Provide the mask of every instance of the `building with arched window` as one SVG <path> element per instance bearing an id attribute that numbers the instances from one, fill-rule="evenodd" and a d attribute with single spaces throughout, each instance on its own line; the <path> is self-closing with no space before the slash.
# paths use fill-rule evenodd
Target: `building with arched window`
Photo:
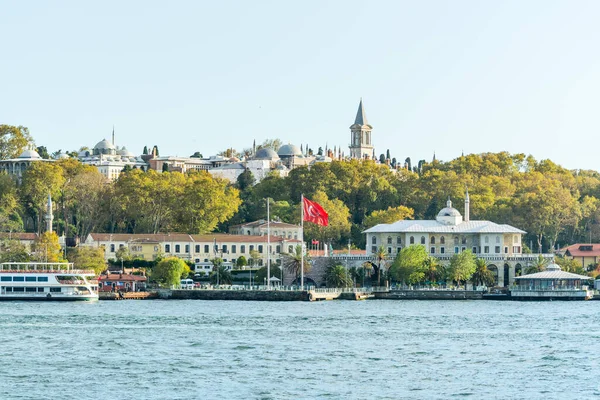
<path id="1" fill-rule="evenodd" d="M 452 207 L 452 201 L 448 200 L 446 206 L 438 214 L 435 220 L 402 220 L 388 224 L 380 224 L 364 231 L 367 243 L 384 241 L 387 237 L 396 236 L 409 245 L 419 244 L 425 247 L 428 253 L 443 262 L 448 262 L 453 255 L 469 250 L 478 257 L 487 260 L 488 268 L 496 275 L 498 286 L 505 286 L 513 282 L 515 275 L 531 264 L 539 255 L 522 254 L 522 235 L 527 232 L 509 225 L 495 223 L 491 221 L 469 219 L 469 202 L 467 191 L 465 202 L 465 219 L 457 209 Z M 401 250 L 402 246 L 398 246 L 392 250 L 391 257 L 395 257 Z M 374 253 L 373 248 L 367 248 L 367 254 Z M 553 255 L 543 255 L 548 259 Z"/>

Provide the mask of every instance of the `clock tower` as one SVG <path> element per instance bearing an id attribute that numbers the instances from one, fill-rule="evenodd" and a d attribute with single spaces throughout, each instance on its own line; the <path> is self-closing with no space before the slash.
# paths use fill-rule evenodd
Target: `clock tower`
<path id="1" fill-rule="evenodd" d="M 364 109 L 362 100 L 361 98 L 359 105 L 354 124 L 350 126 L 351 134 L 351 142 L 349 147 L 350 151 L 350 157 L 353 159 L 370 159 L 374 151 L 371 139 L 371 132 L 373 128 L 368 123 Z"/>

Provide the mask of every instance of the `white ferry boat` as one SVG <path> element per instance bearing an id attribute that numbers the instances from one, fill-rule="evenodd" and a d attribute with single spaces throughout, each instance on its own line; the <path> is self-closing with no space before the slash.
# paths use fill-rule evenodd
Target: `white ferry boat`
<path id="1" fill-rule="evenodd" d="M 0 301 L 9 300 L 91 301 L 98 300 L 98 294 L 97 285 L 90 283 L 87 278 L 95 276 L 94 271 L 73 269 L 73 263 L 0 263 Z"/>

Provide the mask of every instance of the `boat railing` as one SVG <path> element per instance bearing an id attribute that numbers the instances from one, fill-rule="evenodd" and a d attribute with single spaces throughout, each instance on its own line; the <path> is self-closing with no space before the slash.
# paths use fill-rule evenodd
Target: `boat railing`
<path id="1" fill-rule="evenodd" d="M 19 273 L 37 273 L 70 274 L 91 275 L 95 275 L 94 270 L 75 269 L 73 263 L 47 263 L 25 262 L 12 262 L 10 263 L 0 263 L 0 272 Z"/>

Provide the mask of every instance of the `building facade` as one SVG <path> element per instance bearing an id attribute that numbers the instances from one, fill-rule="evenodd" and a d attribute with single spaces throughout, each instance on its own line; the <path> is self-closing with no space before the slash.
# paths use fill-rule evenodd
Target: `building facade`
<path id="1" fill-rule="evenodd" d="M 243 256 L 248 260 L 254 254 L 259 256 L 255 263 L 260 266 L 265 264 L 268 256 L 267 249 L 268 240 L 267 236 L 251 236 L 224 234 L 193 235 L 177 233 L 163 234 L 119 234 L 91 233 L 81 245 L 98 248 L 103 248 L 106 260 L 118 260 L 117 251 L 122 248 L 127 248 L 131 257 L 150 261 L 155 259 L 159 256 L 164 257 L 174 256 L 195 263 L 206 263 L 215 258 L 222 258 L 224 262 L 234 265 L 239 257 Z M 292 252 L 295 246 L 300 244 L 300 240 L 271 236 L 270 241 L 270 257 L 272 262 L 277 262 L 281 257 L 281 253 L 287 253 Z"/>
<path id="2" fill-rule="evenodd" d="M 287 239 L 294 239 L 296 240 L 302 237 L 301 233 L 302 229 L 299 225 L 290 224 L 276 221 L 272 221 L 268 225 L 266 220 L 260 220 L 232 226 L 228 229 L 230 234 L 239 235 L 247 235 L 262 236 L 267 235 L 267 230 L 270 230 L 271 236 L 275 236 Z"/>
<path id="3" fill-rule="evenodd" d="M 445 207 L 439 212 L 435 220 L 403 220 L 388 224 L 380 224 L 366 230 L 367 254 L 373 254 L 381 247 L 385 248 L 390 258 L 396 257 L 403 247 L 414 245 L 423 245 L 429 254 L 443 262 L 448 262 L 453 255 L 469 250 L 477 257 L 485 259 L 488 265 L 488 269 L 495 274 L 497 286 L 507 286 L 513 283 L 515 276 L 521 275 L 526 268 L 537 258 L 539 254 L 522 254 L 522 236 L 526 232 L 506 224 L 499 224 L 489 221 L 472 221 L 469 217 L 469 198 L 467 192 L 465 203 L 465 220 L 458 210 L 452 207 L 452 203 L 449 199 Z M 547 259 L 552 259 L 552 254 L 543 255 Z"/>

